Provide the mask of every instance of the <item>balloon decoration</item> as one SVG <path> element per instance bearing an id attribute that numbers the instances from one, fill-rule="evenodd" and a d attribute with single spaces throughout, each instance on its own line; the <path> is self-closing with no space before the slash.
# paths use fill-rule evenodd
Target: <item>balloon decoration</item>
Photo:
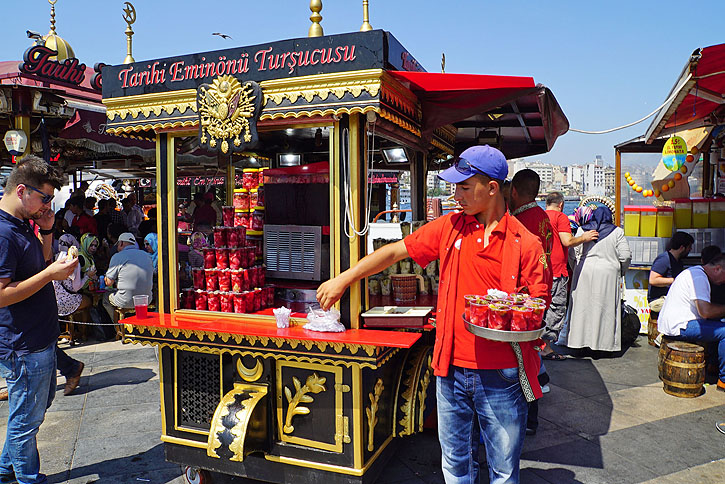
<path id="1" fill-rule="evenodd" d="M 662 192 L 666 192 L 675 187 L 675 182 L 681 180 L 693 170 L 696 157 L 699 153 L 698 147 L 692 147 L 689 154 L 685 154 L 681 157 L 673 153 L 668 160 L 666 153 L 668 149 L 668 144 L 675 146 L 671 149 L 674 151 L 676 146 L 679 151 L 680 142 L 671 141 L 677 139 L 681 140 L 681 146 L 686 147 L 684 140 L 675 136 L 668 140 L 663 151 L 662 161 L 665 166 L 672 171 L 676 172 L 671 179 L 661 185 L 658 189 L 648 190 L 637 184 L 628 171 L 624 175 L 625 179 L 633 191 L 642 194 L 645 198 L 650 196 L 659 197 Z"/>

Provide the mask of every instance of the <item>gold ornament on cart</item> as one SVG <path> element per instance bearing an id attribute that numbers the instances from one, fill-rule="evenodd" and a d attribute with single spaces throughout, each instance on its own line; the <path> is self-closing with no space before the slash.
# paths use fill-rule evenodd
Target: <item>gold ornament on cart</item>
<path id="1" fill-rule="evenodd" d="M 231 151 L 243 151 L 254 146 L 258 140 L 256 122 L 260 115 L 262 95 L 259 85 L 252 81 L 242 83 L 233 76 L 225 75 L 214 79 L 211 84 L 201 84 L 197 90 L 197 106 L 200 119 L 200 143 L 207 149 L 211 151 L 220 151 L 225 154 Z"/>

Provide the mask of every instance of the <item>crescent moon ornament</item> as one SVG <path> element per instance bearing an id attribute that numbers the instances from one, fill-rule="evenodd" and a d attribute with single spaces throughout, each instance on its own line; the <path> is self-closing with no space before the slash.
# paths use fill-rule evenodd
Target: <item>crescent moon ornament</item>
<path id="1" fill-rule="evenodd" d="M 134 23 L 135 23 L 136 19 L 136 12 L 134 6 L 129 2 L 123 2 L 126 7 L 123 11 L 124 14 L 123 17 L 126 22 L 129 26 Z"/>
<path id="2" fill-rule="evenodd" d="M 240 377 L 244 380 L 249 382 L 253 382 L 258 380 L 262 376 L 263 370 L 263 366 L 260 360 L 255 360 L 256 364 L 252 369 L 248 368 L 244 365 L 242 361 L 242 357 L 239 357 L 236 364 L 237 371 Z"/>

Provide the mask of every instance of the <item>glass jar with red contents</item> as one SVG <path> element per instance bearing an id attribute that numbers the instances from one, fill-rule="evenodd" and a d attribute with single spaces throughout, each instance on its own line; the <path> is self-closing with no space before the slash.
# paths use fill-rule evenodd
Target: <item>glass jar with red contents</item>
<path id="1" fill-rule="evenodd" d="M 223 226 L 230 227 L 234 225 L 234 221 L 235 207 L 231 206 L 221 206 L 222 214 Z"/>
<path id="2" fill-rule="evenodd" d="M 274 287 L 272 286 L 267 286 L 263 288 L 263 295 L 264 305 L 266 308 L 273 307 L 274 305 Z"/>
<path id="3" fill-rule="evenodd" d="M 246 221 L 248 217 L 249 213 L 248 214 L 248 209 L 235 209 L 234 223 L 234 227 L 246 227 Z"/>
<path id="4" fill-rule="evenodd" d="M 252 291 L 247 291 L 243 293 L 245 297 L 245 304 L 247 312 L 250 313 L 255 312 L 254 305 L 254 292 Z"/>
<path id="5" fill-rule="evenodd" d="M 230 313 L 234 313 L 234 295 L 230 292 L 222 292 L 220 295 L 220 306 L 221 312 Z"/>
<path id="6" fill-rule="evenodd" d="M 219 269 L 229 269 L 229 249 L 224 248 L 222 249 L 216 249 L 216 267 Z"/>
<path id="7" fill-rule="evenodd" d="M 249 210 L 249 191 L 246 189 L 235 189 L 233 197 L 233 205 L 235 209 L 244 209 Z"/>
<path id="8" fill-rule="evenodd" d="M 546 310 L 546 305 L 534 302 L 529 301 L 524 305 L 532 308 L 532 314 L 529 320 L 528 330 L 534 330 L 538 329 L 542 327 L 543 318 Z"/>
<path id="9" fill-rule="evenodd" d="M 250 209 L 253 209 L 259 205 L 258 200 L 258 188 L 254 188 L 249 191 L 249 205 Z"/>
<path id="10" fill-rule="evenodd" d="M 244 255 L 245 257 L 244 262 L 244 266 L 245 268 L 249 268 L 253 266 L 255 262 L 255 248 L 252 246 L 248 246 L 244 248 Z"/>
<path id="11" fill-rule="evenodd" d="M 214 248 L 204 248 L 203 251 L 204 265 L 204 269 L 209 269 L 216 268 L 216 252 Z"/>
<path id="12" fill-rule="evenodd" d="M 533 309 L 530 307 L 522 305 L 515 305 L 511 307 L 511 331 L 527 331 L 530 326 L 530 321 L 532 317 L 533 313 Z"/>
<path id="13" fill-rule="evenodd" d="M 220 312 L 220 291 L 207 292 L 207 306 L 209 311 L 215 311 Z"/>
<path id="14" fill-rule="evenodd" d="M 199 289 L 204 290 L 206 289 L 205 280 L 205 273 L 203 268 L 192 268 L 193 285 L 194 289 Z"/>
<path id="15" fill-rule="evenodd" d="M 227 247 L 226 235 L 226 231 L 224 227 L 214 227 L 213 232 L 213 239 L 215 248 L 223 248 Z"/>
<path id="16" fill-rule="evenodd" d="M 511 322 L 511 307 L 508 305 L 500 303 L 494 303 L 488 305 L 488 327 L 492 329 L 503 330 L 510 330 Z"/>
<path id="17" fill-rule="evenodd" d="M 253 275 L 251 269 L 247 268 L 242 270 L 242 289 L 243 291 L 247 291 L 253 288 L 251 279 Z"/>
<path id="18" fill-rule="evenodd" d="M 202 290 L 197 290 L 195 297 L 195 310 L 208 310 L 208 299 L 207 292 Z"/>
<path id="19" fill-rule="evenodd" d="M 477 299 L 470 302 L 470 322 L 475 325 L 483 327 L 488 327 L 488 314 L 489 312 L 488 303 L 487 303 L 481 299 Z"/>
<path id="20" fill-rule="evenodd" d="M 256 207 L 253 211 L 251 217 L 251 230 L 258 231 L 262 231 L 263 229 L 265 219 L 264 216 L 264 211 L 259 208 L 261 207 Z"/>
<path id="21" fill-rule="evenodd" d="M 181 297 L 180 306 L 184 309 L 195 309 L 195 288 L 186 288 L 182 290 Z"/>
<path id="22" fill-rule="evenodd" d="M 246 243 L 246 229 L 243 227 L 228 227 L 226 234 L 227 247 L 232 248 L 243 247 Z"/>
<path id="23" fill-rule="evenodd" d="M 471 302 L 474 302 L 481 298 L 479 297 L 481 296 L 473 295 L 464 295 L 464 318 L 469 321 L 471 321 L 470 316 L 470 306 Z"/>
<path id="24" fill-rule="evenodd" d="M 247 313 L 246 302 L 246 297 L 241 293 L 235 293 L 233 297 L 234 305 L 234 313 Z"/>
<path id="25" fill-rule="evenodd" d="M 243 171 L 243 176 L 242 180 L 243 188 L 249 190 L 255 188 L 259 185 L 259 170 L 255 168 L 244 168 Z"/>
<path id="26" fill-rule="evenodd" d="M 230 269 L 230 276 L 231 290 L 234 292 L 241 292 L 244 286 L 243 269 Z"/>
<path id="27" fill-rule="evenodd" d="M 218 270 L 215 268 L 211 269 L 205 269 L 206 291 L 214 291 L 218 289 Z"/>
<path id="28" fill-rule="evenodd" d="M 231 291 L 231 272 L 229 269 L 217 270 L 218 284 L 219 291 L 226 292 Z"/>
<path id="29" fill-rule="evenodd" d="M 265 266 L 260 265 L 259 267 L 258 265 L 258 271 L 257 278 L 258 286 L 262 287 L 265 286 L 266 282 L 266 270 Z"/>
<path id="30" fill-rule="evenodd" d="M 233 249 L 229 249 L 229 268 L 233 270 L 239 269 L 243 267 L 243 261 L 245 261 L 245 257 L 243 251 L 245 250 L 241 248 L 237 248 Z"/>
<path id="31" fill-rule="evenodd" d="M 254 311 L 257 312 L 261 310 L 262 308 L 262 289 L 260 288 L 255 288 L 253 292 L 254 307 Z"/>

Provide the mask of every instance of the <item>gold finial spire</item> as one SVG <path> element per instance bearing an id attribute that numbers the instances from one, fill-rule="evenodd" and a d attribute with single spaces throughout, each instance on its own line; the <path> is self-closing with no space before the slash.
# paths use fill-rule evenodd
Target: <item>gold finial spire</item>
<path id="1" fill-rule="evenodd" d="M 50 30 L 48 35 L 58 34 L 56 34 L 55 26 L 56 22 L 55 17 L 55 8 L 54 6 L 57 1 L 58 0 L 48 0 L 51 7 Z"/>
<path id="2" fill-rule="evenodd" d="M 367 31 L 374 30 L 372 26 L 369 22 L 369 17 L 368 0 L 363 0 L 363 22 L 360 31 Z"/>
<path id="3" fill-rule="evenodd" d="M 441 64 L 441 72 L 444 73 L 445 73 L 445 66 L 446 62 L 445 53 L 442 53 Z"/>
<path id="4" fill-rule="evenodd" d="M 310 17 L 312 24 L 309 29 L 308 33 L 308 37 L 319 37 L 324 35 L 322 26 L 320 24 L 322 17 L 319 12 L 322 10 L 322 0 L 310 0 L 310 9 L 313 13 Z"/>
<path id="5" fill-rule="evenodd" d="M 122 64 L 128 64 L 136 62 L 132 55 L 132 37 L 134 33 L 131 26 L 136 20 L 136 12 L 134 6 L 129 2 L 123 2 L 126 7 L 123 11 L 123 18 L 127 24 L 125 32 L 127 39 L 127 54 Z"/>

